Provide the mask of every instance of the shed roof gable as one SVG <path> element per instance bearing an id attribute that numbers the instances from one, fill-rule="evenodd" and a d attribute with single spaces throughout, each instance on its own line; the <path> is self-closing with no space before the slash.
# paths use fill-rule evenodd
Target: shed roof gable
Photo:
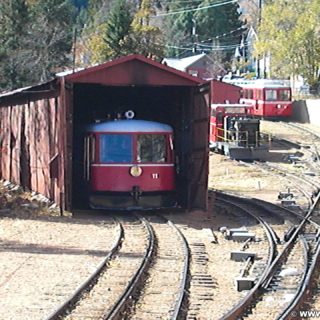
<path id="1" fill-rule="evenodd" d="M 66 81 L 69 81 L 75 83 L 91 83 L 114 86 L 139 85 L 162 86 L 196 86 L 205 82 L 198 78 L 191 76 L 184 72 L 179 71 L 147 58 L 141 55 L 130 55 L 112 61 L 85 69 L 65 76 Z"/>

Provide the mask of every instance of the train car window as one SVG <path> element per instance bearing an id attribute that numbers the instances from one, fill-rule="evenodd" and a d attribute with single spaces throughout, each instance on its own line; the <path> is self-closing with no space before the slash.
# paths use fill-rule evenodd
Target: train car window
<path id="1" fill-rule="evenodd" d="M 277 100 L 277 90 L 273 89 L 266 89 L 265 91 L 266 101 L 273 101 Z"/>
<path id="2" fill-rule="evenodd" d="M 256 90 L 256 99 L 259 100 L 263 100 L 263 92 L 260 88 L 260 90 Z"/>
<path id="3" fill-rule="evenodd" d="M 133 136 L 126 134 L 100 134 L 100 162 L 107 163 L 129 163 L 133 161 L 133 157 L 132 142 Z"/>
<path id="4" fill-rule="evenodd" d="M 280 89 L 278 93 L 278 99 L 282 101 L 290 101 L 291 99 L 291 94 L 289 89 Z"/>
<path id="5" fill-rule="evenodd" d="M 215 108 L 211 108 L 211 116 L 214 117 L 216 116 L 216 109 Z"/>
<path id="6" fill-rule="evenodd" d="M 142 163 L 145 162 L 167 162 L 166 147 L 166 136 L 159 134 L 139 134 L 137 140 L 137 161 Z"/>
<path id="7" fill-rule="evenodd" d="M 91 163 L 95 162 L 95 146 L 96 142 L 95 140 L 95 136 L 91 136 L 89 137 L 90 149 L 89 153 L 90 155 L 90 159 Z"/>

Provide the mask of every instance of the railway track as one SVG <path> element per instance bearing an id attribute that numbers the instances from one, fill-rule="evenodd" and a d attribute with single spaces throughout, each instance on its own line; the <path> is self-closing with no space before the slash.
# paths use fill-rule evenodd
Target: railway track
<path id="1" fill-rule="evenodd" d="M 81 285 L 79 290 L 60 307 L 50 315 L 47 319 L 104 319 L 115 319 L 123 314 L 128 307 L 128 303 L 131 303 L 131 296 L 137 288 L 137 284 L 141 279 L 153 253 L 154 247 L 154 235 L 149 223 L 144 219 L 137 219 L 134 221 L 122 221 L 118 238 L 110 254 L 104 260 L 102 264 L 92 275 L 87 281 Z"/>
<path id="2" fill-rule="evenodd" d="M 282 241 L 282 245 L 277 245 L 277 254 L 270 260 L 266 267 L 264 272 L 257 279 L 256 285 L 241 302 L 226 314 L 222 319 L 234 319 L 238 318 L 257 319 L 285 319 L 281 316 L 291 312 L 298 295 L 301 295 L 303 288 L 307 285 L 305 281 L 313 261 L 316 257 L 314 254 L 318 249 L 314 242 L 314 240 L 319 231 L 319 226 L 315 224 L 310 225 L 309 218 L 320 200 L 318 196 L 316 203 L 310 210 L 307 216 L 303 218 L 296 216 L 302 221 L 295 227 L 295 231 L 289 237 L 286 242 Z M 247 208 L 248 204 L 240 204 L 242 208 Z"/>
<path id="3" fill-rule="evenodd" d="M 128 318 L 133 319 L 177 319 L 182 316 L 181 309 L 186 290 L 187 282 L 187 276 L 189 264 L 189 258 L 188 245 L 183 235 L 177 227 L 170 221 L 160 216 L 155 216 L 148 219 L 152 225 L 155 235 L 155 239 L 156 253 L 152 262 L 152 265 L 147 274 L 146 283 L 140 293 L 139 298 L 133 307 Z"/>
<path id="4" fill-rule="evenodd" d="M 252 163 L 240 162 L 244 165 L 248 167 L 255 167 L 264 172 L 268 174 L 272 174 L 275 178 L 280 179 L 278 178 L 285 179 L 290 187 L 290 191 L 295 194 L 295 198 L 300 198 L 299 206 L 302 210 L 302 212 L 306 212 L 312 205 L 314 196 L 317 194 L 320 189 L 320 181 L 318 181 L 313 178 L 306 175 L 291 171 L 284 167 L 268 162 L 258 162 L 256 161 Z M 301 196 L 297 196 L 298 193 Z"/>
<path id="5" fill-rule="evenodd" d="M 320 134 L 305 126 L 297 123 L 279 122 L 280 125 L 288 129 L 291 133 L 286 132 L 286 137 L 289 137 L 284 139 L 279 139 L 278 137 L 274 137 L 274 143 L 282 145 L 289 149 L 294 148 L 298 148 L 299 150 L 296 156 L 294 154 L 292 160 L 288 159 L 290 161 L 301 167 L 301 171 L 308 170 L 316 176 L 320 168 L 320 153 L 319 155 L 320 147 Z"/>
<path id="6" fill-rule="evenodd" d="M 298 159 L 295 165 L 276 165 L 272 163 L 262 163 L 246 164 L 258 166 L 268 173 L 271 169 L 273 174 L 279 178 L 279 175 L 292 182 L 290 190 L 297 189 L 305 198 L 308 203 L 299 214 L 296 209 L 290 211 L 300 217 L 301 223 L 293 223 L 291 228 L 285 237 L 287 242 L 283 242 L 283 246 L 278 246 L 279 252 L 272 265 L 269 270 L 270 274 L 260 290 L 262 295 L 259 299 L 252 301 L 249 307 L 240 306 L 240 304 L 223 317 L 223 319 L 247 318 L 248 319 L 298 319 L 307 313 L 300 313 L 311 309 L 310 317 L 311 316 L 320 308 L 320 299 L 318 287 L 320 282 L 319 267 L 319 255 L 320 251 L 319 246 L 320 242 L 319 237 L 320 231 L 319 224 L 319 179 L 318 175 L 319 167 L 319 156 L 317 151 L 318 147 L 314 142 L 311 146 L 305 146 L 305 139 L 303 144 L 300 140 L 298 143 L 304 151 L 299 156 L 303 155 L 303 160 Z M 315 139 L 319 141 L 319 135 L 309 131 L 309 135 L 313 134 Z M 292 148 L 292 144 L 289 140 L 288 149 Z M 292 167 L 301 168 L 299 172 Z M 267 204 L 267 206 L 275 206 L 272 204 Z M 304 128 L 299 128 L 299 130 L 304 130 Z"/>
<path id="7" fill-rule="evenodd" d="M 187 242 L 178 228 L 171 222 L 162 217 L 152 216 L 147 219 L 142 217 L 135 218 L 131 217 L 119 218 L 119 233 L 112 249 L 91 276 L 58 308 L 48 316 L 46 320 L 61 319 L 150 319 L 150 315 L 155 319 L 176 319 L 180 316 L 186 290 L 189 256 Z"/>
<path id="8" fill-rule="evenodd" d="M 320 144 L 319 142 L 320 138 L 320 134 L 309 128 L 298 123 L 285 123 L 283 124 L 287 126 L 305 134 L 310 138 L 303 141 L 311 141 L 311 145 L 308 148 L 313 156 L 314 161 L 317 161 L 317 165 L 319 169 L 320 154 L 319 153 L 320 149 Z"/>

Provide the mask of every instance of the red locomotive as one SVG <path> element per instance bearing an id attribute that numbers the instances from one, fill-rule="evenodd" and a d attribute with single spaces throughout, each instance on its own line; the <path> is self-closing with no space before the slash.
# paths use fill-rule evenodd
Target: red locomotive
<path id="1" fill-rule="evenodd" d="M 233 159 L 242 160 L 258 160 L 263 158 L 268 151 L 268 147 L 260 142 L 262 142 L 260 134 L 260 120 L 251 116 L 253 107 L 251 105 L 239 104 L 211 104 L 210 131 L 210 148 L 228 156 Z"/>
<path id="2" fill-rule="evenodd" d="M 292 114 L 292 93 L 290 85 L 285 82 L 287 81 L 279 80 L 264 79 L 250 80 L 245 80 L 235 79 L 229 81 L 233 84 L 242 87 L 242 96 L 240 99 L 240 103 L 253 105 L 252 114 L 263 118 L 278 119 L 289 118 Z"/>
<path id="3" fill-rule="evenodd" d="M 137 209 L 149 209 L 175 206 L 175 200 L 174 194 L 175 188 L 175 172 L 173 138 L 173 130 L 171 126 L 157 122 L 141 120 L 127 119 L 123 120 L 113 120 L 93 124 L 88 127 L 85 139 L 85 177 L 88 182 L 89 194 L 89 203 L 92 208 Z"/>

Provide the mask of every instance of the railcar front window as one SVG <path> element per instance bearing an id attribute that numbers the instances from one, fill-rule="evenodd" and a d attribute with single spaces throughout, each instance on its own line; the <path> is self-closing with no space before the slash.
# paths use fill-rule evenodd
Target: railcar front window
<path id="1" fill-rule="evenodd" d="M 273 101 L 277 100 L 277 91 L 272 89 L 269 89 L 265 91 L 266 99 L 266 101 Z"/>
<path id="2" fill-rule="evenodd" d="M 101 134 L 100 137 L 100 162 L 107 163 L 128 163 L 132 162 L 133 157 L 132 144 L 132 135 L 122 134 Z"/>
<path id="3" fill-rule="evenodd" d="M 279 90 L 279 100 L 284 101 L 290 101 L 291 99 L 291 97 L 290 90 L 286 89 L 287 90 Z"/>
<path id="4" fill-rule="evenodd" d="M 156 162 L 154 163 L 162 162 L 167 162 L 166 149 L 166 136 L 158 134 L 139 134 L 137 140 L 137 161 L 142 163 L 147 162 Z"/>

